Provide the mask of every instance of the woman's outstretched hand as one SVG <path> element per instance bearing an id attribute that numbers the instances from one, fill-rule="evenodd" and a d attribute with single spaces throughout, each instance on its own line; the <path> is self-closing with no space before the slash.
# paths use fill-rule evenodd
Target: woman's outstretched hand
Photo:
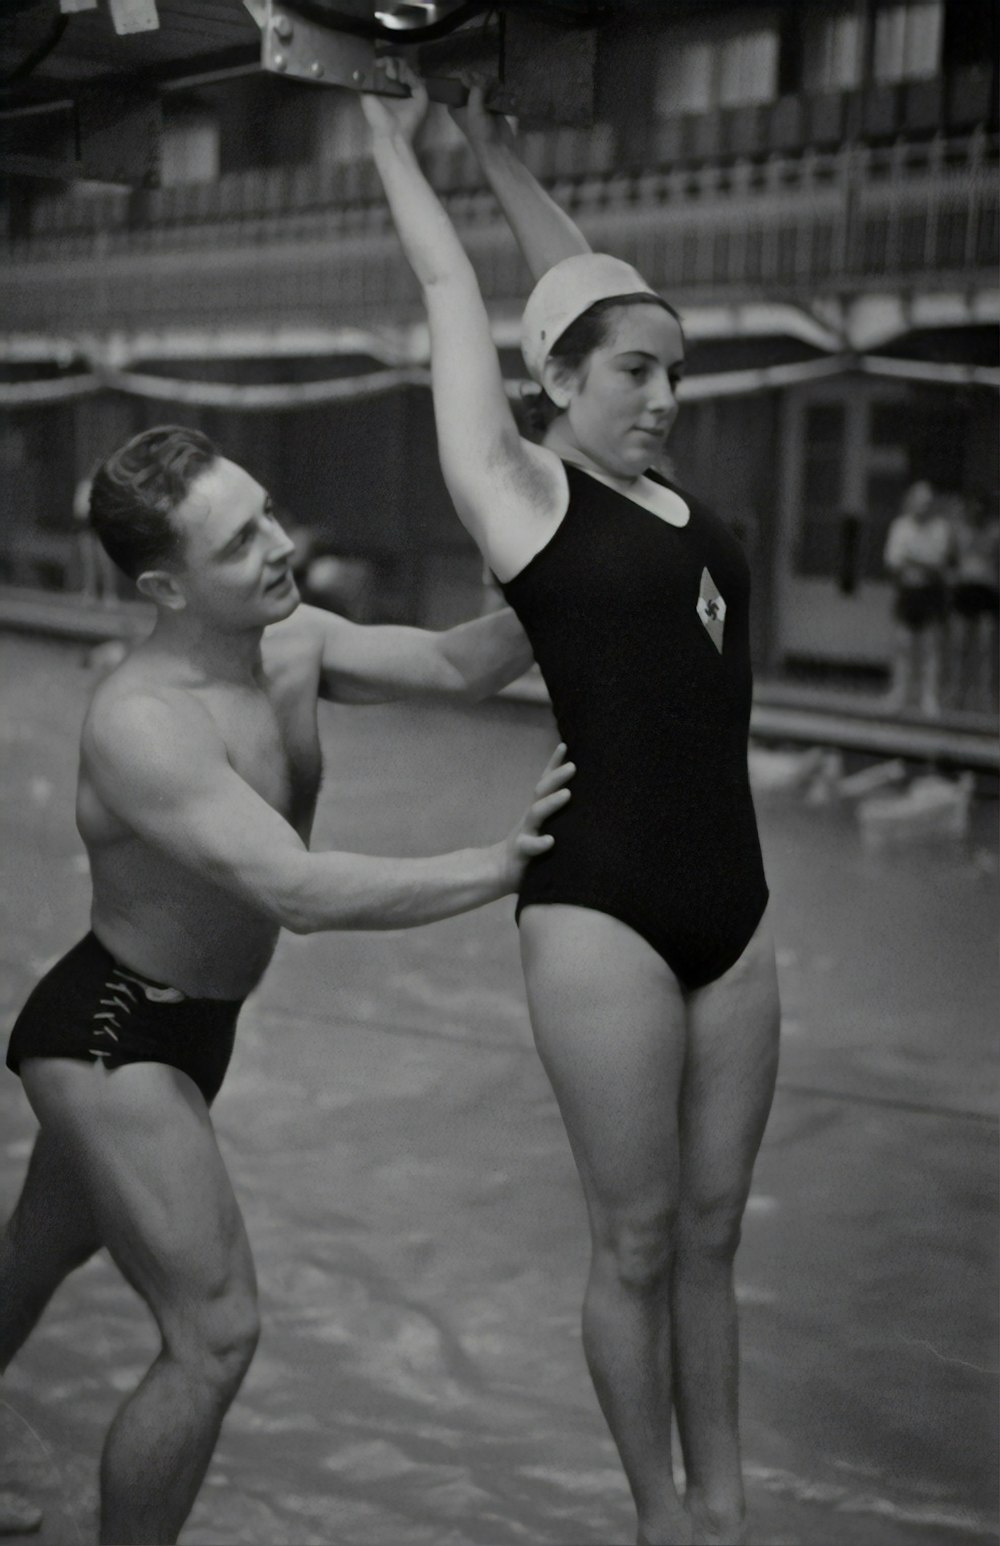
<path id="1" fill-rule="evenodd" d="M 485 85 L 480 79 L 464 72 L 461 78 L 468 89 L 468 98 L 463 106 L 449 109 L 451 116 L 477 154 L 488 154 L 490 150 L 515 144 L 511 126 L 502 114 L 487 111 L 485 104 Z"/>
<path id="2" fill-rule="evenodd" d="M 428 106 L 428 95 L 423 82 L 413 69 L 405 61 L 390 57 L 385 61 L 384 70 L 387 78 L 409 87 L 409 95 L 405 97 L 383 96 L 367 92 L 361 94 L 362 111 L 374 135 L 401 135 L 406 141 L 411 143 L 424 120 Z"/>

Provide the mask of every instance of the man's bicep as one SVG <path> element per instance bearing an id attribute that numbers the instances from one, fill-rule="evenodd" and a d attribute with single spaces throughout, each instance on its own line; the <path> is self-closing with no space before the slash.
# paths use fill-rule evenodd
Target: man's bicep
<path id="1" fill-rule="evenodd" d="M 269 852 L 302 845 L 291 827 L 230 765 L 221 741 L 192 722 L 174 721 L 155 712 L 143 722 L 110 724 L 85 744 L 86 765 L 98 791 L 115 816 L 140 837 L 204 876 L 238 882 L 242 870 L 257 870 Z"/>
<path id="2" fill-rule="evenodd" d="M 330 632 L 324 645 L 321 695 L 331 701 L 360 704 L 385 702 L 418 688 L 429 691 L 448 690 L 450 666 L 442 653 L 439 634 L 428 630 L 399 625 L 367 625 L 347 624 Z"/>

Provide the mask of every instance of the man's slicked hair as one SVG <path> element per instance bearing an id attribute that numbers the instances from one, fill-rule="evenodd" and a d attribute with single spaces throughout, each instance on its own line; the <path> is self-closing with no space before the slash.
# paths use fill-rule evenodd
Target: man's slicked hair
<path id="1" fill-rule="evenodd" d="M 133 437 L 101 463 L 93 479 L 90 497 L 90 523 L 105 550 L 118 567 L 133 580 L 149 569 L 183 560 L 184 536 L 171 519 L 174 510 L 185 500 L 194 481 L 220 458 L 218 450 L 202 432 L 185 427 L 169 425 L 152 428 Z"/>

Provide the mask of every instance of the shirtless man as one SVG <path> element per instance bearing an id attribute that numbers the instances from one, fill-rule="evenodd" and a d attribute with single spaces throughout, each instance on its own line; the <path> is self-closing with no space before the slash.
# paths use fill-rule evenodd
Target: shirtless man
<path id="1" fill-rule="evenodd" d="M 77 815 L 93 879 L 92 932 L 51 970 L 31 995 L 13 1031 L 8 1056 L 41 1125 L 22 1193 L 0 1246 L 0 1370 L 12 1359 L 63 1277 L 103 1245 L 149 1307 L 163 1339 L 160 1354 L 110 1426 L 101 1463 L 101 1542 L 174 1542 L 203 1479 L 224 1416 L 251 1362 L 258 1334 L 254 1269 L 244 1227 L 208 1114 L 229 1060 L 238 1010 L 272 957 L 280 930 L 383 929 L 427 924 L 515 892 L 525 860 L 550 846 L 537 828 L 566 798 L 571 765 L 551 760 L 525 818 L 505 840 L 488 847 L 402 861 L 307 848 L 321 774 L 317 698 L 359 703 L 426 694 L 484 697 L 527 669 L 531 654 L 513 614 L 503 611 L 439 634 L 398 627 L 365 627 L 301 606 L 289 566 L 292 549 L 263 487 L 194 431 L 168 427 L 138 435 L 106 462 L 94 479 L 91 519 L 108 553 L 157 607 L 153 633 L 98 687 L 83 727 Z"/>

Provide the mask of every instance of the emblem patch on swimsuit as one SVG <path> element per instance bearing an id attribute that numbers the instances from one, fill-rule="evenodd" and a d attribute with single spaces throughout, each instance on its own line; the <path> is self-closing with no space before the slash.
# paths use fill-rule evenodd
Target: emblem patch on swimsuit
<path id="1" fill-rule="evenodd" d="M 720 654 L 723 647 L 724 624 L 726 613 L 726 605 L 706 566 L 701 575 L 697 611 L 701 621 Z"/>

